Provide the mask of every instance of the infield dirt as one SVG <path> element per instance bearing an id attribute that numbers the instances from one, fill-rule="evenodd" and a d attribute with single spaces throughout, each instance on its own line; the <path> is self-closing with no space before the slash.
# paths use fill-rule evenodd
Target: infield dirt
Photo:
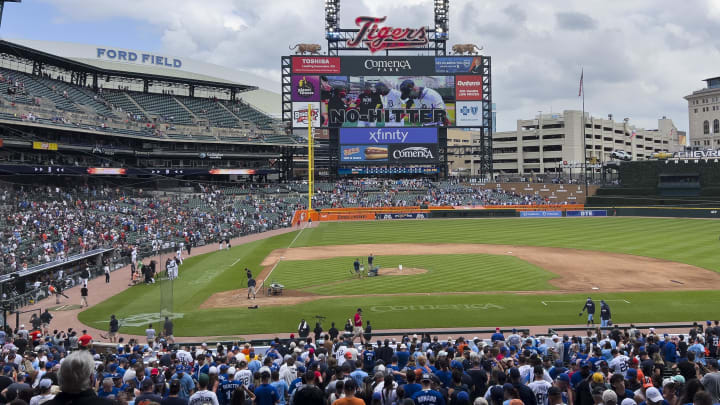
<path id="1" fill-rule="evenodd" d="M 504 291 L 478 292 L 474 294 L 516 293 L 521 294 L 556 294 L 588 292 L 672 291 L 691 290 L 711 290 L 720 289 L 720 273 L 686 264 L 641 256 L 585 250 L 563 248 L 478 244 L 360 244 L 276 249 L 262 261 L 263 270 L 258 277 L 259 281 L 265 280 L 279 261 L 310 260 L 328 259 L 338 257 L 361 257 L 371 253 L 376 256 L 466 254 L 485 254 L 514 256 L 553 273 L 559 276 L 549 281 L 559 289 L 546 291 Z M 213 294 L 200 308 L 224 308 L 257 305 L 291 305 L 326 298 L 355 297 L 355 295 L 318 295 L 303 291 L 285 290 L 282 296 L 267 297 L 259 290 L 256 300 L 247 300 L 246 288 Z M 396 294 L 358 294 L 359 297 L 396 295 L 429 295 L 426 293 L 400 293 Z M 404 275 L 419 274 L 423 269 L 408 270 Z M 393 269 L 392 273 L 400 273 Z"/>

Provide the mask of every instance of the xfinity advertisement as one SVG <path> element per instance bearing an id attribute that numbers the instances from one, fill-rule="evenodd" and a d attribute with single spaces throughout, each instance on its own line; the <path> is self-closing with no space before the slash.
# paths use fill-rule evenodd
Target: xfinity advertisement
<path id="1" fill-rule="evenodd" d="M 421 143 L 438 143 L 437 128 L 342 128 L 340 131 L 340 144 L 344 145 L 349 144 L 398 144 Z"/>

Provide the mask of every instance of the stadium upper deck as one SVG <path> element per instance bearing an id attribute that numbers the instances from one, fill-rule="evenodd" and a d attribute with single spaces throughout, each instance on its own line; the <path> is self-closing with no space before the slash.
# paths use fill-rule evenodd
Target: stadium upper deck
<path id="1" fill-rule="evenodd" d="M 131 58 L 152 60 L 152 66 L 103 60 L 91 61 L 81 58 L 70 58 L 53 54 L 16 43 L 0 41 L 0 90 L 3 102 L 0 108 L 0 120 L 16 121 L 25 119 L 35 124 L 77 128 L 121 136 L 142 137 L 173 141 L 198 141 L 232 143 L 252 142 L 257 143 L 294 144 L 295 140 L 285 135 L 280 123 L 270 114 L 262 111 L 243 99 L 242 94 L 261 92 L 257 87 L 196 73 L 174 70 L 167 66 L 182 66 L 183 60 L 129 51 L 97 49 L 97 53 L 116 55 L 123 54 L 125 59 Z"/>

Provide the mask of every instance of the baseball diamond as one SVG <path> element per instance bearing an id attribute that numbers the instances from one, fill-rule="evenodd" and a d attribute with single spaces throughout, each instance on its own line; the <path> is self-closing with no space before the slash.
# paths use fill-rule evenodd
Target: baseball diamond
<path id="1" fill-rule="evenodd" d="M 655 322 L 686 321 L 698 317 L 711 317 L 716 290 L 720 289 L 720 268 L 712 254 L 717 242 L 715 221 L 685 219 L 629 218 L 581 218 L 516 219 L 330 222 L 186 259 L 175 285 L 175 312 L 184 315 L 175 321 L 176 336 L 245 335 L 263 333 L 286 333 L 294 330 L 298 319 L 321 315 L 341 326 L 356 306 L 366 307 L 376 329 L 566 324 L 577 322 L 577 311 L 588 294 L 612 305 L 614 322 L 631 322 L 641 315 L 643 320 Z M 127 319 L 157 306 L 156 286 L 142 285 L 127 289 L 80 313 L 78 319 L 92 328 L 104 329 L 110 312 Z M 374 254 L 374 263 L 399 275 L 357 278 L 351 271 L 354 259 Z M 262 286 L 251 310 L 243 289 L 246 267 L 250 268 Z M 261 290 L 272 282 L 285 285 L 282 296 L 267 296 Z M 142 328 L 128 325 L 123 332 L 140 335 Z"/>

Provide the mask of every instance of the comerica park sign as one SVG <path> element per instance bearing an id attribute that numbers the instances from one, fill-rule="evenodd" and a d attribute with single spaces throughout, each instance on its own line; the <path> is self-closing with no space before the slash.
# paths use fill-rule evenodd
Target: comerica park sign
<path id="1" fill-rule="evenodd" d="M 426 27 L 414 28 L 401 28 L 379 25 L 387 19 L 387 17 L 380 18 L 376 17 L 361 16 L 356 18 L 355 22 L 360 28 L 356 36 L 346 42 L 348 47 L 360 47 L 364 45 L 373 53 L 387 49 L 410 48 L 426 46 L 429 42 Z"/>

